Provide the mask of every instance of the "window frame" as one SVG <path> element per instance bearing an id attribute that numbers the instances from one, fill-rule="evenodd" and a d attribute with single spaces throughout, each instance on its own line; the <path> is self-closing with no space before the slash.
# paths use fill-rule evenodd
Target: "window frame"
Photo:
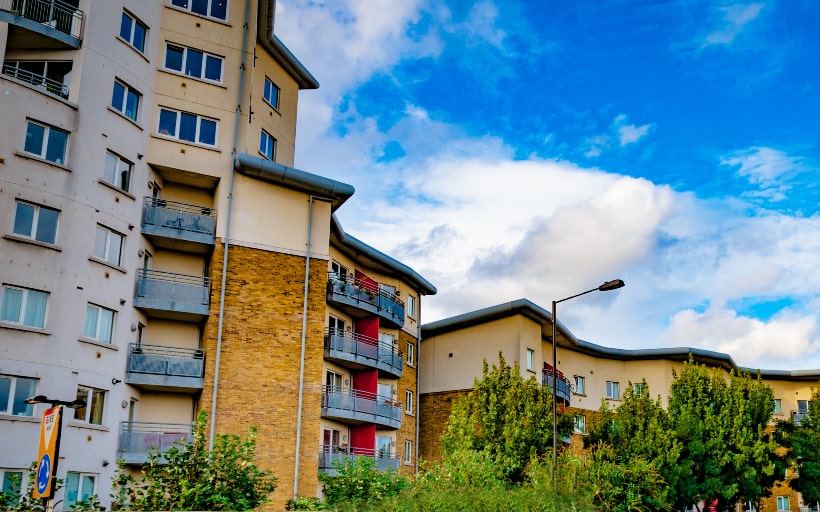
<path id="1" fill-rule="evenodd" d="M 416 318 L 416 305 L 415 296 L 407 294 L 407 299 L 406 305 L 407 311 L 407 316 L 411 318 Z"/>
<path id="2" fill-rule="evenodd" d="M 12 233 L 17 236 L 45 244 L 52 245 L 56 245 L 59 224 L 60 210 L 21 199 L 15 199 L 15 214 L 12 229 Z M 47 210 L 55 213 L 55 218 L 53 232 L 50 233 L 52 240 L 41 239 L 37 237 L 40 236 L 40 214 L 41 210 Z M 27 206 L 33 208 L 31 223 L 29 227 L 29 234 L 24 234 L 17 231 L 18 217 L 20 213 L 19 209 L 21 205 Z"/>
<path id="3" fill-rule="evenodd" d="M 574 387 L 573 392 L 578 395 L 586 395 L 585 388 L 585 377 L 578 375 L 573 375 L 573 381 Z"/>
<path id="4" fill-rule="evenodd" d="M 334 260 L 331 260 L 331 272 L 337 280 L 346 281 L 350 273 L 349 269 L 340 263 Z"/>
<path id="5" fill-rule="evenodd" d="M 619 381 L 606 381 L 605 398 L 611 400 L 620 400 L 620 386 Z M 614 391 L 614 393 L 611 392 Z"/>
<path id="6" fill-rule="evenodd" d="M 224 57 L 195 48 L 167 41 L 166 42 L 163 57 L 162 69 L 177 74 L 190 78 L 220 85 L 224 83 Z M 196 52 L 202 55 L 199 73 L 196 75 L 188 73 L 189 52 Z M 182 51 L 182 55 L 180 63 L 180 69 L 176 69 L 168 66 L 168 57 L 170 47 Z M 219 62 L 219 79 L 208 78 L 206 74 L 209 58 L 213 59 Z"/>
<path id="7" fill-rule="evenodd" d="M 586 434 L 586 416 L 583 414 L 577 414 L 573 416 L 573 432 L 577 434 Z"/>
<path id="8" fill-rule="evenodd" d="M 11 325 L 26 327 L 36 329 L 44 329 L 48 315 L 48 305 L 50 293 L 46 291 L 3 283 L 2 288 L 3 293 L 0 299 L 0 322 Z M 40 323 L 42 325 L 34 325 L 26 323 L 29 303 L 29 296 L 31 292 L 39 293 L 45 295 L 45 305 Z M 17 315 L 17 320 L 11 320 L 2 318 L 2 313 L 5 309 L 5 306 L 8 295 L 8 290 L 16 290 L 22 292 L 19 308 Z"/>
<path id="9" fill-rule="evenodd" d="M 405 399 L 405 414 L 413 416 L 414 414 L 414 392 L 411 390 L 406 390 Z"/>
<path id="10" fill-rule="evenodd" d="M 121 79 L 115 77 L 112 95 L 111 108 L 115 111 L 124 116 L 135 123 L 139 123 L 139 113 L 142 96 L 141 93 Z M 129 114 L 129 100 L 131 97 L 135 98 L 134 102 L 133 116 Z M 119 99 L 117 97 L 117 87 L 122 87 L 122 93 Z M 119 109 L 116 104 L 118 100 L 121 104 Z"/>
<path id="11" fill-rule="evenodd" d="M 526 370 L 531 372 L 535 372 L 535 349 L 526 348 Z"/>
<path id="12" fill-rule="evenodd" d="M 259 154 L 263 156 L 266 160 L 275 161 L 277 144 L 276 138 L 269 134 L 266 130 L 262 129 L 260 132 L 260 137 Z"/>
<path id="13" fill-rule="evenodd" d="M 105 226 L 101 224 L 97 224 L 96 227 L 92 256 L 100 261 L 116 267 L 120 267 L 122 262 L 122 258 L 125 239 L 125 235 Z M 119 237 L 119 244 L 116 261 L 112 261 L 111 257 L 112 237 L 113 236 Z M 103 248 L 103 255 L 97 254 L 99 236 L 101 232 L 105 232 L 105 240 Z"/>
<path id="14" fill-rule="evenodd" d="M 327 369 L 325 377 L 325 386 L 330 392 L 339 393 L 344 389 L 344 374 L 337 372 L 333 370 Z M 336 384 L 335 380 L 338 380 L 338 385 Z"/>
<path id="15" fill-rule="evenodd" d="M 110 150 L 106 150 L 105 164 L 103 170 L 103 181 L 124 192 L 130 193 L 130 186 L 133 179 L 134 163 L 124 158 L 120 155 Z M 109 162 L 113 160 L 114 164 L 113 175 L 113 179 L 108 180 Z M 123 164 L 127 165 L 127 177 L 123 180 L 121 165 Z M 125 180 L 125 186 L 122 185 Z"/>
<path id="16" fill-rule="evenodd" d="M 263 87 L 263 99 L 267 104 L 273 108 L 278 111 L 280 103 L 281 93 L 281 88 L 277 86 L 273 80 L 266 76 Z M 275 100 L 274 102 L 273 93 L 275 90 Z"/>
<path id="17" fill-rule="evenodd" d="M 17 482 L 18 488 L 17 490 L 22 498 L 26 488 L 26 478 L 28 470 L 24 468 L 10 468 L 0 467 L 0 492 L 8 492 L 12 491 L 10 478 L 10 475 L 19 475 L 19 481 Z"/>
<path id="18" fill-rule="evenodd" d="M 415 350 L 416 346 L 413 342 L 408 342 L 406 351 L 407 355 L 406 361 L 408 366 L 415 367 L 416 361 L 415 354 Z"/>
<path id="19" fill-rule="evenodd" d="M 80 501 L 84 501 L 96 494 L 98 474 L 84 472 L 68 471 L 66 474 L 64 492 L 64 504 L 65 510 L 71 510 L 74 505 Z M 82 494 L 82 486 L 84 478 L 87 478 L 90 477 L 92 481 L 92 486 L 91 493 L 87 495 Z M 71 480 L 71 475 L 77 475 L 77 489 L 74 490 L 76 493 L 73 500 L 70 498 L 72 491 L 69 487 Z"/>
<path id="20" fill-rule="evenodd" d="M 160 106 L 157 118 L 157 135 L 164 138 L 169 138 L 181 142 L 209 148 L 217 148 L 217 144 L 219 139 L 219 120 L 190 112 Z M 184 139 L 180 137 L 180 131 L 183 115 L 188 115 L 196 118 L 196 125 L 195 129 L 194 140 Z M 214 123 L 214 140 L 213 144 L 201 141 L 202 129 L 202 120 Z M 175 120 L 174 133 L 162 133 L 163 128 L 161 128 L 163 110 L 164 111 L 175 115 Z"/>
<path id="21" fill-rule="evenodd" d="M 74 415 L 73 420 L 79 422 L 94 425 L 102 425 L 104 421 L 105 405 L 106 391 L 101 389 L 90 387 L 91 386 L 78 385 L 77 390 L 77 399 L 85 400 L 87 406 L 74 409 Z M 95 414 L 95 403 L 99 408 L 99 415 Z M 82 415 L 83 417 L 77 417 Z"/>
<path id="22" fill-rule="evenodd" d="M 172 0 L 168 3 L 175 8 L 189 13 L 193 15 L 215 20 L 223 22 L 227 22 L 229 10 L 229 6 L 227 4 L 227 0 L 225 0 L 225 14 L 224 18 L 211 15 L 213 4 L 220 0 L 204 0 L 207 4 L 207 14 L 203 14 L 199 12 L 195 12 L 193 9 L 193 2 L 190 0 Z"/>
<path id="23" fill-rule="evenodd" d="M 62 166 L 66 166 L 69 144 L 70 132 L 42 122 L 36 121 L 27 117 L 26 124 L 26 129 L 22 153 Z M 29 140 L 29 125 L 34 125 L 44 130 L 39 152 L 34 152 L 27 149 Z M 50 147 L 53 142 L 51 136 L 53 131 L 65 135 L 64 143 L 61 152 L 62 158 L 51 159 L 49 156 Z"/>
<path id="24" fill-rule="evenodd" d="M 19 417 L 34 417 L 34 404 L 25 404 L 24 400 L 36 395 L 36 391 L 39 378 L 0 374 L 0 380 L 9 380 L 8 395 L 8 399 L 6 404 L 0 404 L 0 415 Z M 30 387 L 26 397 L 16 396 L 19 392 L 18 383 L 21 380 L 29 381 Z"/>
<path id="25" fill-rule="evenodd" d="M 89 302 L 86 308 L 86 318 L 83 333 L 83 337 L 99 343 L 108 344 L 113 344 L 113 339 L 114 327 L 116 319 L 116 311 L 112 309 Z M 94 334 L 89 336 L 89 310 L 96 309 L 94 324 Z M 104 326 L 104 321 L 105 315 L 101 313 L 106 313 L 110 314 L 108 323 Z M 106 335 L 107 339 L 101 336 L 101 334 Z M 105 329 L 105 332 L 101 333 L 101 329 Z"/>
<path id="26" fill-rule="evenodd" d="M 789 496 L 776 496 L 776 506 L 778 512 L 785 512 L 790 511 L 790 501 Z"/>
<path id="27" fill-rule="evenodd" d="M 782 399 L 775 398 L 774 400 L 773 398 L 774 406 L 773 414 L 781 414 L 783 413 L 782 408 Z"/>
<path id="28" fill-rule="evenodd" d="M 145 45 L 148 38 L 148 26 L 135 16 L 124 9 L 123 11 L 120 23 L 120 30 L 118 37 L 141 54 L 145 54 Z M 143 29 L 142 38 L 142 43 L 139 47 L 134 41 L 137 25 Z M 130 32 L 127 37 L 123 37 L 123 22 L 126 17 L 130 20 Z"/>
<path id="29" fill-rule="evenodd" d="M 404 447 L 404 465 L 412 465 L 413 455 L 412 440 L 405 440 Z"/>

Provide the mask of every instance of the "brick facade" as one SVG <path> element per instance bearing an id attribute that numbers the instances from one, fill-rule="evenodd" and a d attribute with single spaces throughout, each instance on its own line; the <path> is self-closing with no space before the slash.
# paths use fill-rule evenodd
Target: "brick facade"
<path id="1" fill-rule="evenodd" d="M 256 425 L 259 431 L 256 454 L 259 467 L 273 470 L 279 482 L 269 507 L 280 510 L 293 493 L 305 269 L 306 258 L 302 257 L 231 245 L 229 255 L 215 429 L 217 433 L 246 434 L 249 426 Z M 299 494 L 315 495 L 318 487 L 318 435 L 321 410 L 321 395 L 326 278 L 326 261 L 313 259 L 311 263 L 305 353 L 305 365 L 299 475 Z M 211 314 L 204 328 L 202 346 L 207 351 L 205 382 L 199 408 L 210 412 L 215 368 L 223 255 L 223 245 L 218 243 L 212 258 L 210 274 L 213 280 L 211 295 Z"/>
<path id="2" fill-rule="evenodd" d="M 446 427 L 452 408 L 453 402 L 459 398 L 468 394 L 472 390 L 459 390 L 444 392 L 428 393 L 421 396 L 419 406 L 420 417 L 419 438 L 419 459 L 430 461 L 436 461 L 441 459 L 440 438 Z"/>
<path id="3" fill-rule="evenodd" d="M 400 472 L 411 473 L 415 470 L 416 421 L 419 410 L 419 398 L 417 388 L 417 368 L 407 364 L 407 344 L 412 343 L 416 348 L 416 354 L 418 354 L 418 340 L 407 332 L 399 330 L 399 349 L 403 351 L 404 363 L 403 376 L 398 380 L 397 387 L 398 398 L 402 403 L 404 408 L 402 425 L 396 436 L 396 452 L 401 458 Z M 404 456 L 405 441 L 411 441 L 414 446 L 411 464 L 407 466 Z M 406 394 L 408 390 L 413 392 L 414 400 L 414 415 L 407 414 Z"/>

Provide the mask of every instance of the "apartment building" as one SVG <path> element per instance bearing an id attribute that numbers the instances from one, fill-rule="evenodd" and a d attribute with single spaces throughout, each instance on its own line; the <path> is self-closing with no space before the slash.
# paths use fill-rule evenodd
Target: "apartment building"
<path id="1" fill-rule="evenodd" d="M 373 456 L 380 467 L 415 468 L 417 447 L 416 373 L 421 297 L 436 293 L 435 287 L 408 267 L 345 233 L 334 214 L 355 191 L 350 185 L 293 167 L 299 91 L 318 88 L 318 82 L 273 33 L 275 0 L 0 0 L 0 116 L 0 411 L 0 479 L 5 483 L 35 460 L 40 416 L 47 405 L 23 403 L 35 394 L 62 401 L 81 399 L 88 405 L 66 413 L 57 472 L 67 485 L 54 499 L 59 511 L 94 493 L 106 503 L 117 458 L 136 472 L 154 446 L 162 451 L 190 434 L 197 411 L 207 411 L 212 433 L 246 433 L 250 425 L 258 426 L 258 461 L 280 479 L 273 504 L 278 507 L 295 494 L 317 495 L 319 471 L 331 471 L 333 458 Z"/>
<path id="2" fill-rule="evenodd" d="M 758 371 L 738 367 L 729 355 L 697 348 L 671 348 L 627 350 L 606 347 L 578 339 L 560 320 L 556 323 L 557 369 L 552 368 L 552 313 L 525 299 L 521 299 L 422 325 L 420 397 L 420 458 L 427 460 L 440 459 L 440 436 L 444 430 L 454 401 L 471 391 L 475 378 L 480 378 L 484 360 L 492 364 L 501 352 L 509 364 L 518 363 L 523 378 L 533 377 L 546 386 L 556 383 L 557 404 L 574 417 L 575 429 L 571 442 L 573 449 L 582 449 L 584 436 L 603 400 L 615 409 L 627 386 L 641 384 L 644 379 L 653 395 L 660 395 L 665 407 L 674 373 L 692 356 L 698 363 L 724 370 Z M 794 418 L 798 422 L 807 412 L 812 390 L 820 379 L 820 371 L 788 371 L 760 370 L 762 378 L 774 390 L 776 419 Z M 761 512 L 806 509 L 799 496 L 786 485 L 777 486 Z"/>

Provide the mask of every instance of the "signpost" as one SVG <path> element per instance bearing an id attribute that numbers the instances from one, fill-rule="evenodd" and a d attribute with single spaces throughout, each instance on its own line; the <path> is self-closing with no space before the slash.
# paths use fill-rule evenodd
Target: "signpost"
<path id="1" fill-rule="evenodd" d="M 36 473 L 36 480 L 32 496 L 36 499 L 47 499 L 53 497 L 56 478 L 57 462 L 58 460 L 62 418 L 62 405 L 56 405 L 43 412 L 40 434 Z"/>

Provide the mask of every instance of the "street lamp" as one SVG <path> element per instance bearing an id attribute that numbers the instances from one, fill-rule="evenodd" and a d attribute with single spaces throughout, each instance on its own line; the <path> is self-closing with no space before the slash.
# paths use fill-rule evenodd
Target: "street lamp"
<path id="1" fill-rule="evenodd" d="M 556 480 L 557 452 L 557 344 L 556 335 L 557 313 L 556 308 L 557 304 L 595 291 L 611 291 L 625 286 L 624 280 L 619 279 L 608 281 L 597 287 L 572 296 L 561 299 L 556 301 L 552 301 L 552 359 L 553 363 L 552 374 L 552 406 L 553 448 L 552 479 L 554 485 Z"/>
<path id="2" fill-rule="evenodd" d="M 24 400 L 24 403 L 29 404 L 47 403 L 52 407 L 60 405 L 73 409 L 85 408 L 87 404 L 83 399 L 78 399 L 71 401 L 66 401 L 48 398 L 44 395 L 37 395 L 35 396 Z"/>

